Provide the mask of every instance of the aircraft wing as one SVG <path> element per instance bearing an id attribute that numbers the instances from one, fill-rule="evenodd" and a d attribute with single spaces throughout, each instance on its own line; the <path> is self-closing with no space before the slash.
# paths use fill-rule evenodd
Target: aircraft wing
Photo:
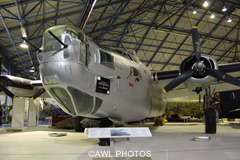
<path id="1" fill-rule="evenodd" d="M 0 90 L 1 90 L 0 94 L 3 95 L 7 95 L 12 98 L 17 97 L 34 98 L 34 99 L 38 97 L 46 98 L 50 98 L 50 97 L 43 87 L 41 80 L 31 80 L 18 77 L 9 75 L 4 75 L 0 76 Z"/>
<path id="2" fill-rule="evenodd" d="M 168 100 L 175 100 L 179 99 L 184 100 L 191 100 L 198 99 L 199 97 L 197 93 L 192 91 L 182 84 L 181 84 L 175 88 L 171 91 L 167 93 L 164 94 L 165 99 Z M 157 88 L 158 88 L 161 92 L 163 87 L 164 87 L 170 82 L 174 79 L 180 74 L 180 70 L 173 70 L 169 71 L 165 71 L 153 72 L 152 74 L 152 78 Z M 239 79 L 240 77 L 240 63 L 234 63 L 230 64 L 218 65 L 218 70 L 223 73 L 225 73 Z M 211 90 L 212 92 L 216 85 L 217 85 L 215 92 L 220 92 L 234 90 L 240 89 L 240 86 L 233 85 L 222 81 L 218 81 L 217 78 L 215 81 L 210 84 Z M 204 94 L 205 92 L 203 91 L 199 94 Z"/>

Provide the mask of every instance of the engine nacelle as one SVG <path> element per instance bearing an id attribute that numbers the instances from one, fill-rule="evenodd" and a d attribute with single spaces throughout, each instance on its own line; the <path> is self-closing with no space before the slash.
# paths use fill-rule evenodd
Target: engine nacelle
<path id="1" fill-rule="evenodd" d="M 194 90 L 199 93 L 200 91 L 209 86 L 212 81 L 214 81 L 215 78 L 209 75 L 203 70 L 201 71 L 195 71 L 193 75 L 187 80 L 183 83 L 185 86 L 192 90 Z M 191 56 L 183 61 L 181 65 L 181 69 L 180 71 L 181 73 L 185 72 L 189 70 L 193 70 L 197 64 L 196 58 L 195 56 Z M 201 63 L 202 61 L 203 68 L 211 68 L 217 70 L 218 70 L 218 66 L 216 60 L 211 57 L 206 55 L 202 55 L 200 59 Z"/>

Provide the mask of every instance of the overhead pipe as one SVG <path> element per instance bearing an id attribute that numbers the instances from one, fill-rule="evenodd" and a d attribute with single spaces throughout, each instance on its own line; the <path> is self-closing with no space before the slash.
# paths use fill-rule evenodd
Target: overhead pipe
<path id="1" fill-rule="evenodd" d="M 88 20 L 88 19 L 90 16 L 95 5 L 97 0 L 89 0 L 84 10 L 84 12 L 82 16 L 81 17 L 79 23 L 80 21 L 79 27 L 82 31 L 83 30 Z"/>

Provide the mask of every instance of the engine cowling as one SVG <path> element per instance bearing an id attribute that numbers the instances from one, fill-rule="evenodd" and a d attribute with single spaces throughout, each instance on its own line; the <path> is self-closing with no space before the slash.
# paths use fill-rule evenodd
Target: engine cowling
<path id="1" fill-rule="evenodd" d="M 186 59 L 182 62 L 180 70 L 181 74 L 189 70 L 191 70 L 196 69 L 192 76 L 186 80 L 183 84 L 189 88 L 198 92 L 199 89 L 199 92 L 203 89 L 209 86 L 209 85 L 215 78 L 206 73 L 203 69 L 204 68 L 209 68 L 213 69 L 218 70 L 218 66 L 216 60 L 209 56 L 205 55 L 201 55 L 200 61 L 203 63 L 197 63 L 196 58 L 195 56 L 192 56 Z M 195 65 L 203 65 L 199 67 L 198 67 Z"/>
<path id="2" fill-rule="evenodd" d="M 194 92 L 200 93 L 204 88 L 209 87 L 210 84 L 215 78 L 234 85 L 240 86 L 240 80 L 237 79 L 233 77 L 218 70 L 218 66 L 216 61 L 212 58 L 206 55 L 201 55 L 200 46 L 200 39 L 198 33 L 197 27 L 193 25 L 192 30 L 192 36 L 194 52 L 194 56 L 190 57 L 183 61 L 181 65 L 181 74 L 175 78 L 163 88 L 162 87 L 162 91 L 166 93 L 166 92 L 170 91 L 182 83 L 184 83 L 188 88 L 193 89 L 195 88 Z"/>

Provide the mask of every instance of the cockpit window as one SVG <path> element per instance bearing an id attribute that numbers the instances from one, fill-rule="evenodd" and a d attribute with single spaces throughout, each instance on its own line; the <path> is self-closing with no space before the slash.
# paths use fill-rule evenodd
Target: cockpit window
<path id="1" fill-rule="evenodd" d="M 62 46 L 61 45 L 53 36 L 48 33 L 48 31 L 46 31 L 43 36 L 44 38 L 43 52 L 47 52 L 54 51 L 61 49 Z M 62 27 L 55 27 L 52 29 L 50 29 L 53 33 L 55 35 L 61 40 L 62 40 L 62 35 L 64 28 Z"/>
<path id="2" fill-rule="evenodd" d="M 50 91 L 51 92 L 53 97 L 64 107 L 68 110 L 71 114 L 76 115 L 76 113 L 74 107 L 74 106 L 69 95 L 65 89 L 58 87 L 54 87 L 56 88 L 51 88 Z"/>
<path id="3" fill-rule="evenodd" d="M 79 61 L 84 64 L 86 65 L 87 63 L 87 53 L 86 44 L 81 42 L 80 43 L 80 50 Z"/>
<path id="4" fill-rule="evenodd" d="M 116 53 L 123 56 L 128 59 L 135 62 L 139 62 L 136 57 L 137 57 L 135 52 L 131 50 L 126 50 L 128 51 L 121 49 L 115 48 L 111 49 Z"/>
<path id="5" fill-rule="evenodd" d="M 81 42 L 84 42 L 84 35 L 81 30 L 75 30 L 78 28 L 73 28 L 69 26 L 67 26 L 66 29 L 66 33 L 72 36 L 72 38 L 81 40 Z"/>
<path id="6" fill-rule="evenodd" d="M 104 51 L 100 50 L 100 56 L 101 60 L 100 58 L 100 63 L 109 67 L 114 68 L 114 63 L 113 56 L 110 54 Z"/>
<path id="7" fill-rule="evenodd" d="M 72 35 L 71 36 L 72 38 L 77 39 L 78 38 L 78 34 L 74 29 L 70 27 L 66 27 L 66 34 Z"/>

